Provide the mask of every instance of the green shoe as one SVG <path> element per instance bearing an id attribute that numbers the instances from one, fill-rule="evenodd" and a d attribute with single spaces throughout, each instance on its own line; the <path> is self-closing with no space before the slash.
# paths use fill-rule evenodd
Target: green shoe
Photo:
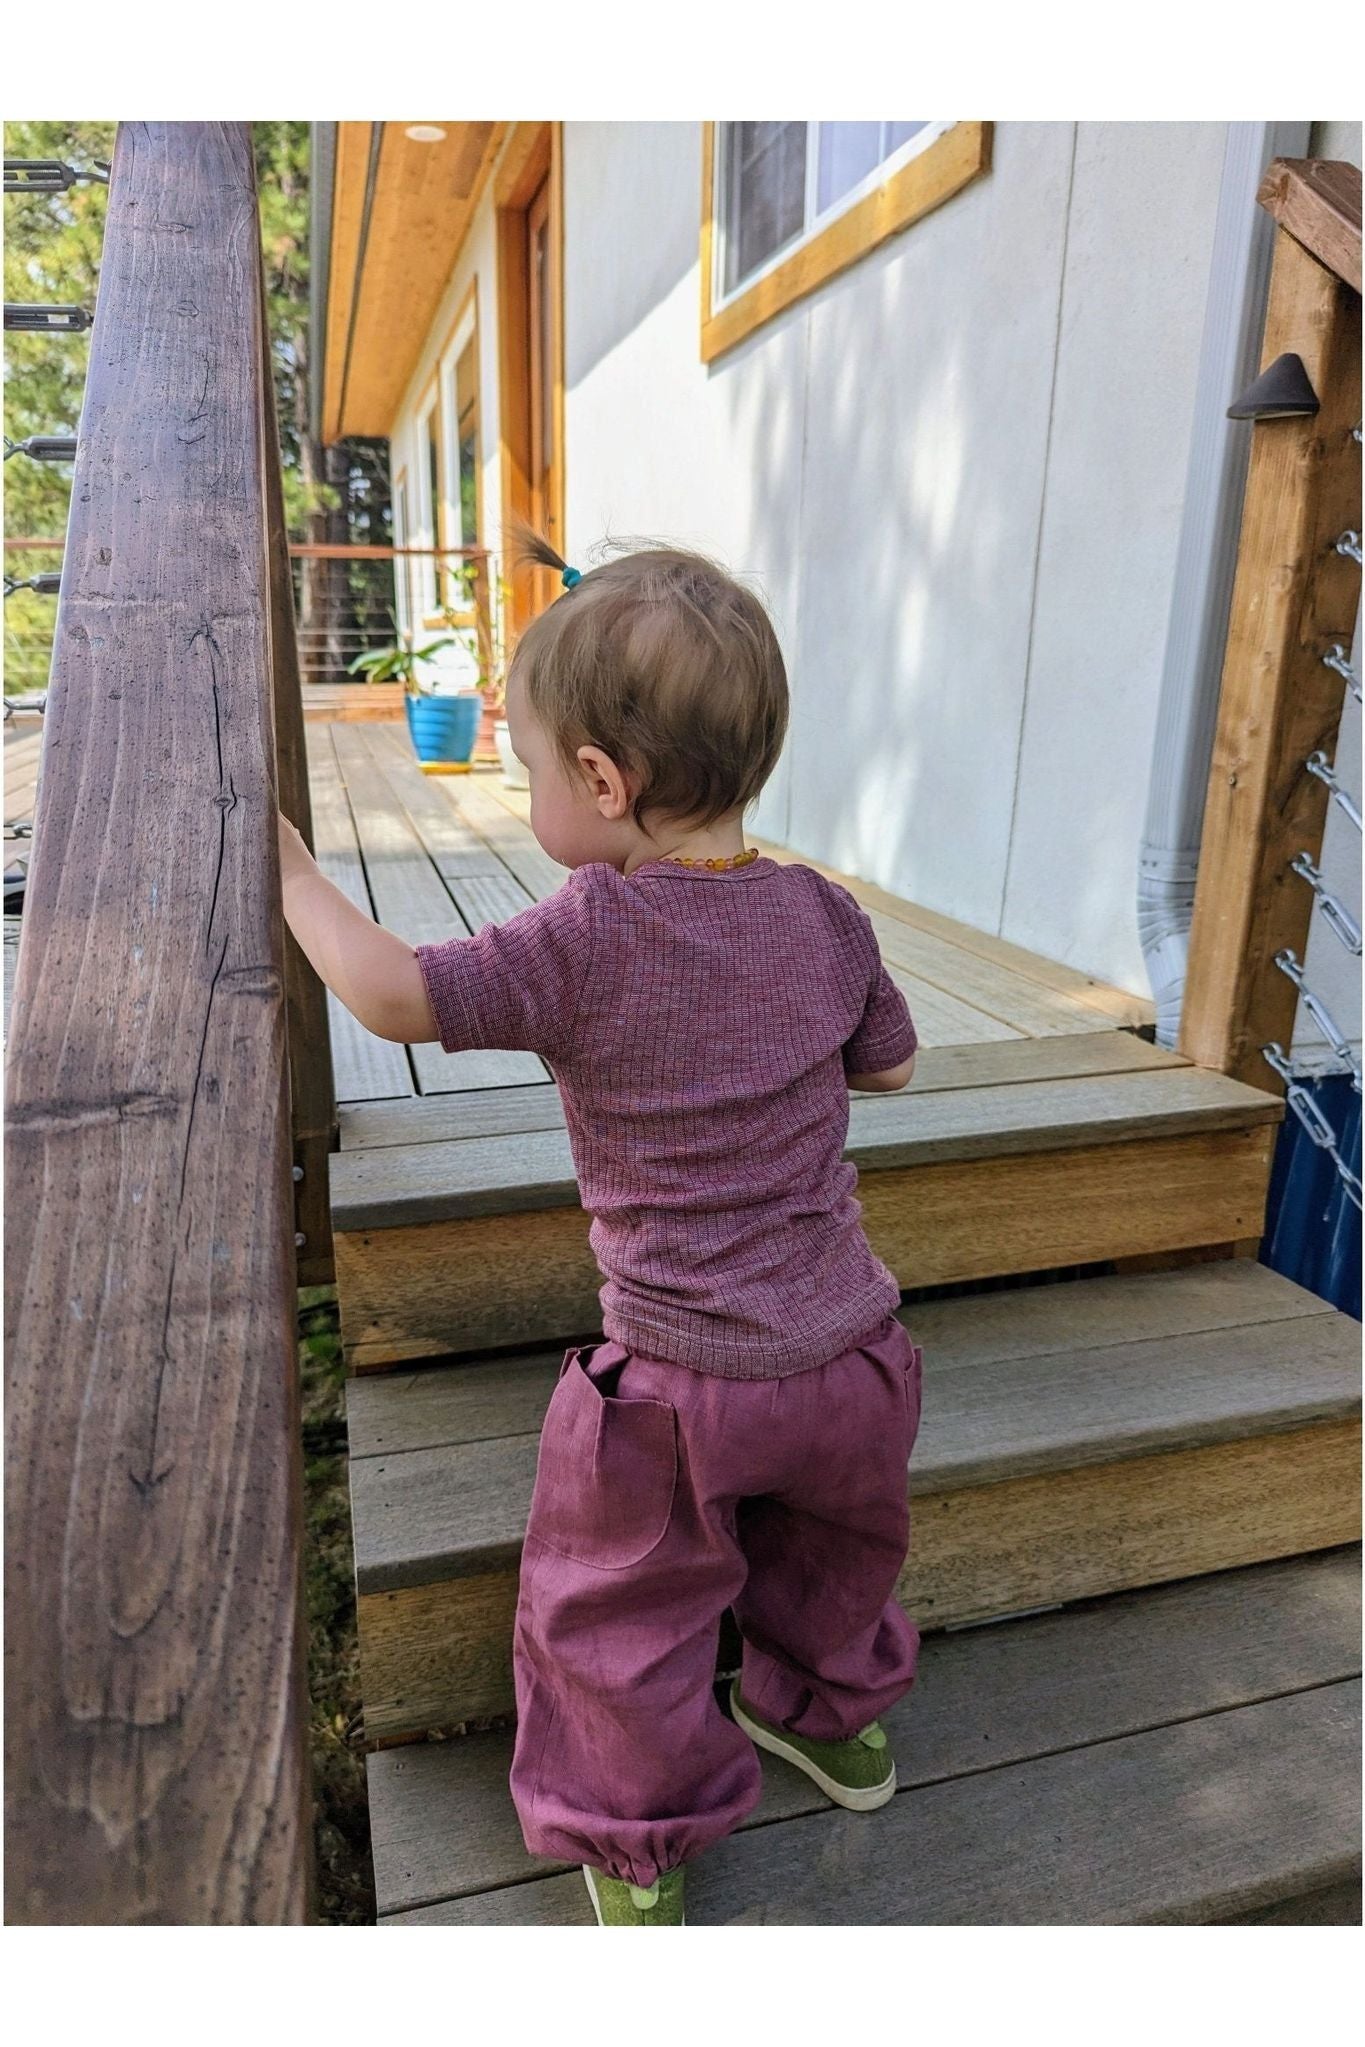
<path id="1" fill-rule="evenodd" d="M 743 1701 L 737 1679 L 731 1684 L 730 1703 L 735 1722 L 757 1746 L 800 1768 L 832 1801 L 852 1811 L 872 1811 L 889 1801 L 896 1791 L 896 1765 L 887 1752 L 887 1736 L 876 1721 L 849 1740 L 820 1742 L 770 1725 L 760 1720 Z"/>
<path id="2" fill-rule="evenodd" d="M 583 1865 L 583 1872 L 598 1924 L 604 1926 L 628 1925 L 639 1926 L 684 1925 L 684 1869 L 680 1867 L 662 1874 L 650 1888 L 644 1889 L 614 1878 L 588 1865 Z"/>

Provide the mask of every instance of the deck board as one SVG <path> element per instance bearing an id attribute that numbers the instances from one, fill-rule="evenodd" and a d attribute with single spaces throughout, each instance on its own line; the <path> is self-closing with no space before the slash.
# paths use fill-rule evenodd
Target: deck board
<path id="1" fill-rule="evenodd" d="M 394 731 L 388 726 L 358 722 L 330 728 L 337 760 L 347 790 L 376 917 L 385 927 L 399 932 L 413 944 L 432 943 L 466 931 L 445 879 L 438 871 L 387 775 L 382 749 L 371 747 L 374 738 Z M 448 1055 L 434 1042 L 407 1048 L 423 1095 L 503 1085 L 532 1084 L 545 1080 L 546 1068 L 532 1054 L 513 1051 L 466 1051 Z"/>
<path id="2" fill-rule="evenodd" d="M 915 1015 L 922 1047 L 914 1084 L 892 1113 L 915 1127 L 921 1142 L 947 1111 L 940 1100 L 949 1090 L 975 1092 L 979 1107 L 958 1103 L 954 1126 L 973 1113 L 980 1122 L 1075 1124 L 1121 1078 L 1140 1082 L 1118 1093 L 1138 1108 L 1143 1079 L 1180 1063 L 1136 1034 L 1150 1030 L 1151 1005 L 1141 998 L 825 868 L 866 905 L 888 965 Z M 306 730 L 321 865 L 356 903 L 413 943 L 430 942 L 505 920 L 564 885 L 565 872 L 540 849 L 529 828 L 527 796 L 504 787 L 496 769 L 481 767 L 461 776 L 423 775 L 401 721 L 311 721 Z M 436 1044 L 402 1048 L 373 1039 L 334 1001 L 330 1003 L 343 1161 L 365 1151 L 504 1139 L 498 1169 L 512 1139 L 528 1138 L 527 1157 L 539 1155 L 539 1134 L 563 1132 L 562 1110 L 544 1064 L 527 1053 L 470 1051 L 447 1056 Z M 885 1105 L 854 1102 L 853 1129 L 881 1127 Z M 335 1173 L 336 1201 L 348 1201 L 349 1165 Z M 765 844 L 763 850 L 786 862 L 800 856 Z M 37 735 L 22 743 L 36 760 Z"/>
<path id="3" fill-rule="evenodd" d="M 971 1631 L 925 1637 L 915 1689 L 886 1715 L 887 1732 L 897 1757 L 901 1798 L 915 1790 L 1355 1677 L 1359 1674 L 1360 1553 L 1347 1549 L 1116 1596 L 1060 1612 Z M 565 1864 L 528 1858 L 506 1784 L 513 1738 L 506 1732 L 486 1732 L 445 1743 L 412 1743 L 370 1756 L 370 1814 L 382 1917 L 555 1875 Z M 743 1831 L 831 1811 L 819 1791 L 795 1769 L 762 1756 L 763 1792 Z"/>

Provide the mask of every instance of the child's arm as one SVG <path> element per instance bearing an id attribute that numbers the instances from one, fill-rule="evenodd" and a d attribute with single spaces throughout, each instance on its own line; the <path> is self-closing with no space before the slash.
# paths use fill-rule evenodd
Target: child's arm
<path id="1" fill-rule="evenodd" d="M 379 1037 L 402 1043 L 423 1043 L 437 1040 L 437 1027 L 414 948 L 361 911 L 319 870 L 296 827 L 279 815 L 279 837 L 284 914 L 291 931 L 320 978 L 364 1027 Z"/>
<path id="2" fill-rule="evenodd" d="M 892 1092 L 900 1090 L 908 1084 L 914 1072 L 915 1057 L 913 1053 L 899 1065 L 881 1072 L 864 1074 L 849 1073 L 845 1075 L 849 1089 L 861 1092 Z"/>

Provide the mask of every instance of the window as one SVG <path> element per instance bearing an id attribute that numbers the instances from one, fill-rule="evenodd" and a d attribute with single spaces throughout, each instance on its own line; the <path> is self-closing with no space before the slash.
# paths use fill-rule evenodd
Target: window
<path id="1" fill-rule="evenodd" d="M 414 613 L 412 601 L 411 558 L 401 552 L 410 545 L 411 524 L 409 513 L 408 485 L 406 471 L 400 471 L 395 479 L 392 512 L 393 545 L 397 551 L 394 564 L 397 624 L 400 635 L 411 632 Z"/>
<path id="2" fill-rule="evenodd" d="M 458 358 L 455 374 L 458 489 L 460 546 L 473 549 L 479 545 L 479 417 L 476 337 L 471 337 Z"/>
<path id="3" fill-rule="evenodd" d="M 420 415 L 418 432 L 422 538 L 420 545 L 427 549 L 438 549 L 442 544 L 442 514 L 440 405 L 438 393 L 433 391 L 426 410 Z M 440 604 L 438 562 L 433 554 L 425 553 L 415 558 L 413 579 L 422 618 L 431 621 Z"/>
<path id="4" fill-rule="evenodd" d="M 952 195 L 990 166 L 990 124 L 937 121 L 743 122 L 714 124 L 707 130 L 702 260 L 704 293 L 702 355 L 708 362 L 765 321 Z"/>

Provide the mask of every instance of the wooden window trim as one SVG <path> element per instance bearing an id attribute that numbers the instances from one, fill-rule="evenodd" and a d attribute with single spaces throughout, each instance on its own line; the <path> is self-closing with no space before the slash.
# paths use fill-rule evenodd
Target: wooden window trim
<path id="1" fill-rule="evenodd" d="M 718 308 L 714 303 L 714 273 L 718 236 L 715 216 L 717 123 L 703 123 L 703 184 L 701 242 L 701 359 L 708 364 L 793 304 L 822 286 L 882 243 L 925 216 L 990 168 L 994 124 L 987 122 L 958 122 L 874 189 L 801 242 L 788 257 Z"/>
<path id="2" fill-rule="evenodd" d="M 456 457 L 452 480 L 458 489 L 459 414 L 455 384 L 459 352 L 456 346 L 465 324 L 469 321 L 468 345 L 473 345 L 475 362 L 477 454 L 476 463 L 476 546 L 483 547 L 486 532 L 483 477 L 483 384 L 479 340 L 478 276 L 474 275 L 464 293 L 436 357 L 436 375 L 442 409 L 440 444 L 443 482 L 443 507 L 449 512 L 457 509 L 456 499 L 451 495 L 451 453 Z M 425 623 L 429 626 L 473 627 L 477 622 L 477 610 L 473 607 L 458 611 L 453 609 Z M 445 411 L 445 394 L 448 381 L 452 398 L 449 420 Z"/>
<path id="3" fill-rule="evenodd" d="M 555 475 L 555 544 L 563 547 L 565 474 L 564 335 L 564 222 L 561 123 L 517 123 L 494 177 L 499 345 L 498 426 L 500 455 L 501 511 L 505 537 L 513 519 L 530 516 L 530 420 L 524 385 L 526 366 L 521 359 L 529 288 L 525 250 L 526 212 L 541 184 L 549 178 L 550 244 L 552 263 L 552 431 Z M 508 643 L 512 641 L 537 612 L 536 573 L 504 563 L 503 575 L 510 594 L 507 606 Z"/>
<path id="4" fill-rule="evenodd" d="M 402 534 L 394 527 L 394 543 L 397 550 L 394 561 L 396 610 L 398 615 L 396 621 L 399 637 L 413 635 L 415 614 L 411 570 L 411 558 L 402 552 L 411 545 L 411 507 L 408 463 L 404 463 L 394 474 L 392 486 L 392 501 L 394 508 L 403 507 Z"/>
<path id="5" fill-rule="evenodd" d="M 437 471 L 436 500 L 431 507 L 431 546 L 438 550 L 445 544 L 446 502 L 448 488 L 445 409 L 439 359 L 436 371 L 416 411 L 418 439 L 418 473 L 421 479 L 424 499 L 429 488 L 429 462 L 426 437 L 427 421 L 434 408 L 436 418 Z M 432 589 L 436 600 L 435 608 L 421 617 L 422 630 L 439 630 L 448 623 L 441 606 L 443 571 L 439 554 L 434 561 Z M 426 563 L 419 560 L 418 575 L 425 580 Z"/>

